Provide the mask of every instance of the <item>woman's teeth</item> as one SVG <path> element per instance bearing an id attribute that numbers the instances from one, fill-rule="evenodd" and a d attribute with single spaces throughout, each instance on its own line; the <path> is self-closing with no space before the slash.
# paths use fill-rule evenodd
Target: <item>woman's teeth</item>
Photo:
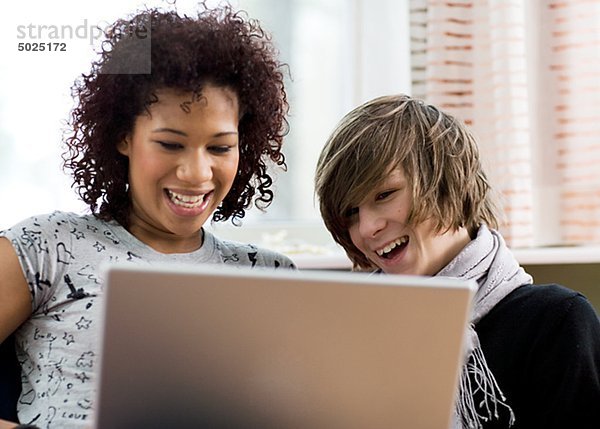
<path id="1" fill-rule="evenodd" d="M 194 208 L 200 206 L 204 200 L 205 194 L 199 195 L 185 195 L 176 193 L 170 190 L 167 190 L 167 194 L 172 202 L 176 205 L 186 208 Z"/>
<path id="2" fill-rule="evenodd" d="M 396 247 L 404 244 L 408 242 L 408 238 L 407 236 L 403 236 L 381 249 L 376 251 L 377 254 L 381 257 L 395 249 Z"/>

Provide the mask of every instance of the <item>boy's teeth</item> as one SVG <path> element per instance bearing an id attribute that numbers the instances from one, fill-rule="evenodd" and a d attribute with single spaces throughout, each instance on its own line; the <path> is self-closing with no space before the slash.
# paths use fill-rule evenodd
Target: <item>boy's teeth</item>
<path id="1" fill-rule="evenodd" d="M 188 208 L 193 208 L 198 206 L 202 203 L 204 199 L 204 195 L 185 195 L 176 193 L 170 190 L 167 190 L 168 195 L 172 202 L 180 206 Z"/>
<path id="2" fill-rule="evenodd" d="M 408 241 L 408 238 L 405 236 L 402 237 L 389 244 L 385 247 L 381 249 L 376 252 L 379 256 L 383 256 L 384 254 L 388 253 L 395 248 L 400 245 Z"/>

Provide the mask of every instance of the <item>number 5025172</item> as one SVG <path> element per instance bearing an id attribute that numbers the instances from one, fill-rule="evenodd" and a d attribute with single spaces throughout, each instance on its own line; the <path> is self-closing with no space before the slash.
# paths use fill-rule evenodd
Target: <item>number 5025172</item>
<path id="1" fill-rule="evenodd" d="M 66 42 L 18 42 L 18 51 L 38 52 L 49 51 L 66 51 Z"/>

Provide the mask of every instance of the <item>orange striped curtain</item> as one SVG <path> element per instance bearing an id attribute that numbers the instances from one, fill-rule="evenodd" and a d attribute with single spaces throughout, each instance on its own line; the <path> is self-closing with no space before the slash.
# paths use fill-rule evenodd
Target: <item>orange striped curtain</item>
<path id="1" fill-rule="evenodd" d="M 547 24 L 542 36 L 544 40 L 543 65 L 544 72 L 549 74 L 548 106 L 552 109 L 551 118 L 547 125 L 551 129 L 550 145 L 557 154 L 556 174 L 560 181 L 560 222 L 563 240 L 568 243 L 600 242 L 600 2 L 596 0 L 583 0 L 556 1 L 544 0 L 543 19 Z"/>
<path id="2" fill-rule="evenodd" d="M 506 218 L 501 230 L 511 247 L 599 243 L 600 236 L 600 2 L 589 0 L 554 1 L 550 0 L 460 0 L 453 1 L 411 0 L 411 31 L 413 95 L 443 108 L 468 123 L 479 138 L 483 160 L 494 186 L 501 195 Z"/>

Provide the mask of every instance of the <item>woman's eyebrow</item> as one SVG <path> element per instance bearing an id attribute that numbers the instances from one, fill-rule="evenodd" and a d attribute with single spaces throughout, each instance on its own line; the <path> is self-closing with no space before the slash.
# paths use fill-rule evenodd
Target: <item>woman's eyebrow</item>
<path id="1" fill-rule="evenodd" d="M 158 128 L 151 131 L 155 133 L 162 132 L 168 132 L 183 136 L 187 137 L 189 135 L 188 134 L 180 130 L 175 129 L 171 128 Z"/>
<path id="2" fill-rule="evenodd" d="M 168 132 L 176 134 L 181 136 L 188 137 L 188 134 L 183 131 L 171 128 L 170 128 L 162 127 L 164 128 L 159 128 L 152 130 L 153 133 Z M 238 135 L 238 131 L 221 131 L 223 132 L 218 132 L 213 135 L 214 138 L 216 138 L 229 135 Z"/>
<path id="3" fill-rule="evenodd" d="M 236 131 L 225 131 L 221 132 L 215 133 L 213 137 L 220 137 L 230 135 L 238 135 L 238 132 Z"/>

